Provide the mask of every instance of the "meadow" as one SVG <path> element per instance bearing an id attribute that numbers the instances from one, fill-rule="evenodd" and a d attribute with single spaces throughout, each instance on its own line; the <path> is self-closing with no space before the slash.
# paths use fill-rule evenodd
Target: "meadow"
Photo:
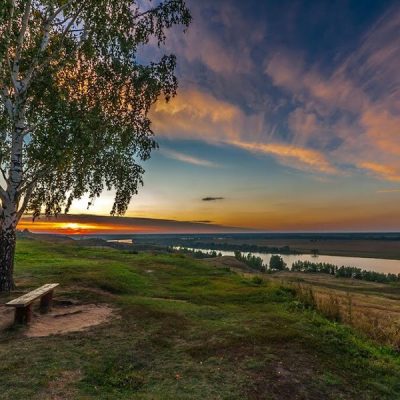
<path id="1" fill-rule="evenodd" d="M 226 266 L 192 259 L 184 255 L 143 252 L 138 253 L 108 248 L 83 247 L 71 242 L 52 242 L 35 239 L 20 239 L 18 245 L 16 259 L 16 278 L 19 292 L 50 282 L 60 282 L 62 287 L 56 293 L 56 300 L 72 300 L 84 304 L 107 304 L 115 309 L 115 317 L 108 322 L 85 331 L 37 338 L 26 337 L 26 327 L 12 328 L 0 332 L 0 392 L 3 399 L 199 399 L 400 399 L 400 356 L 393 347 L 371 339 L 361 331 L 327 318 L 319 311 L 300 299 L 295 287 L 282 276 L 273 278 L 242 273 Z M 2 295 L 0 304 L 4 304 L 10 297 Z"/>

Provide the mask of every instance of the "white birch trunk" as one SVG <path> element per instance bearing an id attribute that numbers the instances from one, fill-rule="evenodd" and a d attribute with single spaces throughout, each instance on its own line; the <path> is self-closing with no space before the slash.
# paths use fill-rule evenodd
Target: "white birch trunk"
<path id="1" fill-rule="evenodd" d="M 14 128 L 12 144 L 11 161 L 5 197 L 2 201 L 2 212 L 0 216 L 0 292 L 8 292 L 14 289 L 15 286 L 13 277 L 14 265 L 14 259 L 16 243 L 16 232 L 19 216 L 18 209 L 20 198 L 20 189 L 23 177 L 23 135 L 25 127 L 24 118 L 22 114 L 18 118 Z"/>
<path id="2" fill-rule="evenodd" d="M 17 215 L 15 206 L 10 202 L 5 202 L 9 204 L 3 204 L 3 211 L 0 222 L 0 292 L 8 292 L 14 289 L 15 286 L 13 277 L 16 237 Z"/>

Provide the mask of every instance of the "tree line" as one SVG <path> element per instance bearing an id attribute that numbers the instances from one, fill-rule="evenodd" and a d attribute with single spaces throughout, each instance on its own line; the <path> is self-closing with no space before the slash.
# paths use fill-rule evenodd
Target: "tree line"
<path id="1" fill-rule="evenodd" d="M 250 253 L 246 254 L 242 253 L 239 251 L 235 251 L 235 258 L 240 261 L 243 262 L 251 268 L 258 271 L 262 272 L 273 271 L 281 271 L 287 269 L 287 265 L 283 260 L 281 256 L 277 255 L 272 255 L 270 259 L 269 264 L 264 264 L 263 259 L 260 257 L 255 256 Z"/>
<path id="2" fill-rule="evenodd" d="M 243 253 L 235 250 L 234 255 L 237 260 L 244 263 L 253 270 L 261 272 L 289 271 L 294 272 L 317 273 L 329 274 L 338 278 L 348 278 L 380 283 L 387 283 L 400 282 L 400 274 L 387 273 L 365 270 L 360 268 L 347 266 L 339 266 L 328 263 L 318 263 L 307 261 L 297 261 L 292 264 L 291 268 L 288 268 L 282 257 L 278 255 L 272 255 L 268 264 L 265 264 L 262 258 L 249 253 Z M 207 252 L 194 249 L 181 248 L 180 251 L 187 253 L 196 258 L 222 257 L 222 253 L 214 250 Z"/>
<path id="3" fill-rule="evenodd" d="M 315 263 L 307 261 L 297 261 L 293 263 L 291 270 L 294 272 L 321 273 L 332 275 L 338 277 L 349 278 L 374 282 L 383 283 L 400 282 L 400 274 L 396 274 L 390 273 L 386 274 L 380 272 L 365 270 L 356 267 L 342 266 L 338 266 L 327 263 Z"/>

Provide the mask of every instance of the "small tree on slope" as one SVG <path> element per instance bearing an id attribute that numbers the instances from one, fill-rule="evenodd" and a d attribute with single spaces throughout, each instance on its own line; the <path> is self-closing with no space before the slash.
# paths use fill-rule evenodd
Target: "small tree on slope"
<path id="1" fill-rule="evenodd" d="M 55 215 L 63 211 L 67 212 L 73 199 L 82 197 L 87 192 L 92 200 L 99 196 L 104 188 L 116 190 L 115 200 L 111 213 L 123 215 L 132 196 L 136 193 L 144 171 L 137 161 L 146 160 L 156 146 L 148 117 L 149 108 L 162 94 L 168 99 L 176 93 L 177 83 L 174 73 L 176 58 L 172 55 L 164 56 L 156 63 L 140 64 L 136 55 L 138 48 L 152 40 L 159 45 L 164 42 L 166 31 L 177 23 L 187 27 L 192 19 L 184 0 L 168 0 L 152 3 L 150 8 L 143 10 L 139 5 L 144 2 L 134 0 L 1 0 L 0 5 L 0 163 L 1 170 L 0 202 L 0 291 L 9 291 L 14 288 L 13 269 L 17 224 L 24 211 L 31 211 L 36 218 L 42 211 L 47 215 Z"/>

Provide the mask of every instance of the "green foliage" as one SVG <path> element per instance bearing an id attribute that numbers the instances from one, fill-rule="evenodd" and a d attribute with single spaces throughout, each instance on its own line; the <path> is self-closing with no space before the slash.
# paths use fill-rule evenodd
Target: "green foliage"
<path id="1" fill-rule="evenodd" d="M 232 243 L 228 241 L 222 241 L 218 240 L 217 242 L 210 241 L 206 236 L 202 238 L 192 238 L 190 245 L 192 249 L 207 249 L 219 251 L 234 251 L 257 253 L 268 253 L 291 254 L 299 254 L 298 252 L 290 248 L 289 246 L 273 247 L 248 243 L 250 242 L 240 243 Z M 161 240 L 166 245 L 177 247 L 187 247 L 187 241 L 179 237 L 168 237 Z"/>
<path id="2" fill-rule="evenodd" d="M 343 266 L 339 267 L 335 265 L 327 263 L 314 263 L 307 261 L 296 261 L 292 266 L 292 271 L 298 272 L 321 273 L 329 274 L 341 278 L 349 278 L 374 282 L 384 283 L 399 282 L 400 280 L 400 274 L 387 273 L 387 274 L 374 271 L 363 270 L 359 268 Z"/>
<path id="3" fill-rule="evenodd" d="M 246 255 L 243 254 L 239 251 L 235 251 L 235 258 L 238 260 L 243 262 L 253 269 L 261 272 L 265 272 L 266 269 L 264 264 L 262 258 L 255 256 L 250 253 Z"/>
<path id="4" fill-rule="evenodd" d="M 17 173 L 20 182 L 14 188 L 17 200 L 23 197 L 30 200 L 27 208 L 37 216 L 43 211 L 48 215 L 68 211 L 73 199 L 88 193 L 92 202 L 105 189 L 115 189 L 116 195 L 112 213 L 123 214 L 132 196 L 137 193 L 144 171 L 140 161 L 148 159 L 156 144 L 148 115 L 151 106 L 162 96 L 168 101 L 177 91 L 177 81 L 174 74 L 176 62 L 175 55 L 164 55 L 158 60 L 144 64 L 139 61 L 138 49 L 152 41 L 162 46 L 166 37 L 166 31 L 175 25 L 186 27 L 190 24 L 191 17 L 184 0 L 168 0 L 152 3 L 145 9 L 142 1 L 132 0 L 4 0 L 0 5 L 0 129 L 0 165 L 7 174 Z"/>
<path id="5" fill-rule="evenodd" d="M 278 271 L 285 270 L 286 268 L 286 264 L 283 260 L 281 256 L 277 255 L 272 255 L 270 259 L 269 266 L 270 270 L 280 270 Z"/>
<path id="6" fill-rule="evenodd" d="M 181 253 L 190 255 L 193 257 L 198 259 L 211 258 L 221 257 L 222 256 L 221 252 L 217 253 L 218 252 L 214 250 L 206 251 L 183 247 L 181 247 L 177 250 Z M 177 251 L 172 247 L 168 247 L 168 250 L 172 252 Z"/>

